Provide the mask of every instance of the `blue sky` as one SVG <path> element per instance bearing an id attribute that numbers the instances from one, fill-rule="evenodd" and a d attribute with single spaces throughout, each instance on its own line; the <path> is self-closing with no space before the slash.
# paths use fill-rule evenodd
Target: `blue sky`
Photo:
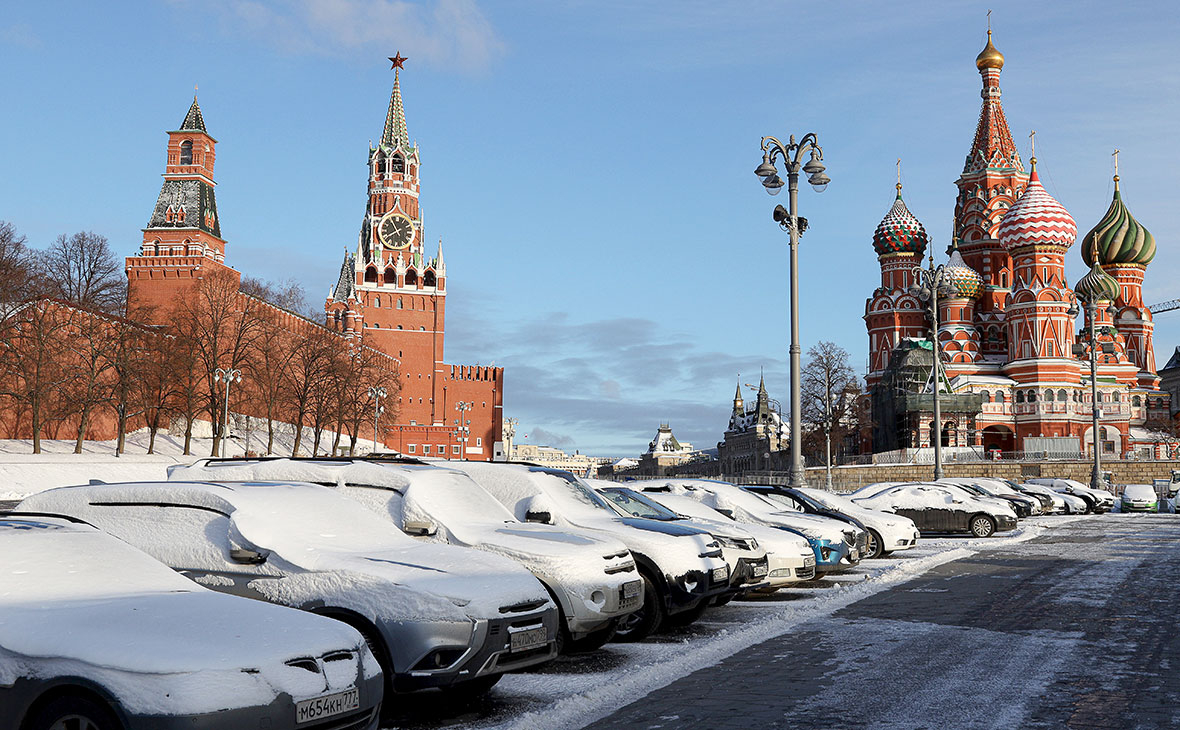
<path id="1" fill-rule="evenodd" d="M 444 241 L 449 273 L 447 360 L 506 366 L 506 412 L 532 440 L 605 456 L 639 454 L 662 420 L 697 447 L 713 447 L 724 429 L 736 377 L 750 384 L 764 366 L 772 396 L 785 400 L 788 333 L 785 236 L 769 218 L 775 204 L 754 178 L 760 136 L 818 133 L 833 182 L 824 194 L 800 191 L 800 212 L 812 222 L 800 253 L 803 349 L 824 338 L 844 346 L 859 369 L 865 362 L 864 300 L 880 280 L 870 235 L 892 202 L 896 158 L 901 157 L 905 199 L 942 251 L 950 236 L 956 180 L 972 138 L 980 103 L 975 56 L 984 44 L 989 6 L 997 45 L 1008 60 L 1001 79 L 1008 121 L 1025 158 L 1033 128 L 1043 182 L 1087 231 L 1103 215 L 1111 197 L 1111 150 L 1119 147 L 1124 200 L 1159 243 L 1144 289 L 1149 302 L 1180 297 L 1180 208 L 1175 203 L 1180 107 L 1180 10 L 1174 2 L 900 2 L 888 3 L 540 1 L 178 0 L 167 2 L 53 2 L 8 4 L 0 23 L 0 213 L 39 247 L 65 231 L 92 230 L 109 237 L 120 256 L 135 252 L 159 188 L 167 131 L 181 123 L 196 83 L 209 132 L 218 139 L 218 198 L 229 263 L 252 276 L 302 281 L 317 300 L 333 281 L 344 249 L 353 248 L 364 207 L 367 142 L 380 134 L 392 78 L 386 55 L 408 55 L 402 83 L 411 138 L 420 144 L 426 239 Z M 1161 366 L 1180 341 L 1180 311 L 1157 317 L 1156 350 Z M 1085 273 L 1078 254 L 1070 252 L 1071 281 Z"/>

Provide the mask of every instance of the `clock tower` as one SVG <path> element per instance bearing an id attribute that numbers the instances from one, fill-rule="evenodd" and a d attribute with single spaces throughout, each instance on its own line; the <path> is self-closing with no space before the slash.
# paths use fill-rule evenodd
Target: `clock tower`
<path id="1" fill-rule="evenodd" d="M 433 259 L 426 256 L 423 219 L 419 205 L 420 158 L 417 145 L 410 143 L 400 87 L 400 72 L 406 59 L 399 54 L 391 58 L 395 77 L 382 135 L 377 145 L 370 144 L 368 155 L 368 197 L 355 252 L 346 255 L 337 284 L 329 294 L 325 309 L 327 326 L 340 332 L 362 338 L 366 344 L 399 359 L 403 385 L 398 422 L 432 425 L 445 421 L 445 392 L 443 388 L 446 275 L 441 242 Z"/>

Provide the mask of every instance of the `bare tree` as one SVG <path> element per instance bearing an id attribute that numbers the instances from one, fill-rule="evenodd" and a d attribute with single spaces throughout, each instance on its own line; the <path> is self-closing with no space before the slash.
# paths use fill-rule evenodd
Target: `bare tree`
<path id="1" fill-rule="evenodd" d="M 16 308 L 28 300 L 44 292 L 43 281 L 40 277 L 34 252 L 26 246 L 26 237 L 17 233 L 15 228 L 10 222 L 0 221 L 0 322 L 6 321 Z"/>
<path id="2" fill-rule="evenodd" d="M 52 418 L 59 416 L 62 391 L 71 376 L 68 362 L 70 357 L 69 334 L 76 331 L 76 311 L 49 300 L 42 299 L 28 302 L 9 313 L 5 326 L 0 332 L 0 396 L 10 403 L 18 421 L 21 415 L 28 416 L 34 454 L 40 454 L 42 432 Z"/>
<path id="3" fill-rule="evenodd" d="M 338 378 L 340 419 L 343 428 L 350 436 L 349 454 L 354 456 L 362 425 L 373 417 L 374 404 L 369 388 L 384 388 L 387 394 L 384 400 L 388 420 L 394 421 L 397 417 L 396 405 L 401 382 L 398 377 L 397 362 L 385 354 L 371 348 L 352 343 L 345 364 L 346 368 Z"/>
<path id="4" fill-rule="evenodd" d="M 258 397 L 256 402 L 265 415 L 267 427 L 267 442 L 265 454 L 274 453 L 275 433 L 275 423 L 280 417 L 284 399 L 284 389 L 289 377 L 288 369 L 293 352 L 293 335 L 282 328 L 275 312 L 262 309 L 263 322 L 254 343 L 253 354 L 248 360 L 248 373 L 252 392 Z"/>
<path id="5" fill-rule="evenodd" d="M 153 454 L 158 431 L 169 421 L 173 414 L 183 411 L 182 405 L 186 391 L 183 386 L 186 381 L 193 386 L 187 390 L 190 404 L 196 402 L 196 387 L 199 382 L 194 376 L 191 357 L 183 358 L 186 351 L 192 351 L 183 340 L 156 327 L 154 331 L 145 333 L 139 353 L 137 372 L 134 382 L 134 401 L 143 416 L 149 432 L 148 454 Z M 191 438 L 191 416 L 186 431 L 185 454 L 190 454 Z"/>
<path id="6" fill-rule="evenodd" d="M 50 295 L 90 308 L 110 312 L 117 312 L 121 301 L 126 298 L 126 279 L 122 264 L 114 257 L 106 237 L 90 232 L 80 232 L 71 236 L 61 235 L 40 257 L 42 270 L 48 282 Z"/>
<path id="7" fill-rule="evenodd" d="M 288 279 L 278 283 L 271 282 L 248 276 L 243 276 L 240 285 L 240 291 L 263 300 L 281 309 L 315 321 L 321 319 L 323 314 L 322 308 L 318 311 L 309 303 L 306 291 L 300 283 L 293 279 Z"/>
<path id="8" fill-rule="evenodd" d="M 73 310 L 74 318 L 81 326 L 69 333 L 70 347 L 73 353 L 69 369 L 69 378 L 65 385 L 69 411 L 77 420 L 74 453 L 81 455 L 86 434 L 92 415 L 99 407 L 108 403 L 113 391 L 113 357 L 117 342 L 110 322 L 103 317 L 79 310 Z"/>
<path id="9" fill-rule="evenodd" d="M 182 296 L 177 304 L 175 320 L 178 335 L 192 342 L 196 373 L 205 381 L 206 411 L 210 413 L 213 426 L 212 456 L 219 456 L 222 414 L 219 405 L 223 386 L 213 375 L 217 369 L 247 369 L 248 358 L 254 350 L 254 344 L 263 325 L 257 300 L 239 294 L 237 279 L 230 271 L 215 271 L 202 279 Z"/>
<path id="10" fill-rule="evenodd" d="M 850 365 L 848 352 L 834 343 L 826 341 L 821 341 L 808 350 L 808 360 L 801 373 L 801 401 L 800 406 L 804 420 L 816 426 L 803 438 L 813 444 L 818 440 L 824 445 L 824 463 L 830 463 L 829 443 L 831 439 L 842 440 L 847 429 L 844 421 L 849 409 L 856 404 L 849 400 L 849 390 L 857 390 L 856 376 Z"/>
<path id="11" fill-rule="evenodd" d="M 327 379 L 335 343 L 331 341 L 337 336 L 327 330 L 317 327 L 296 335 L 289 367 L 286 388 L 286 410 L 295 428 L 295 439 L 292 451 L 293 456 L 298 456 L 303 436 L 303 429 L 318 404 L 317 395 Z"/>

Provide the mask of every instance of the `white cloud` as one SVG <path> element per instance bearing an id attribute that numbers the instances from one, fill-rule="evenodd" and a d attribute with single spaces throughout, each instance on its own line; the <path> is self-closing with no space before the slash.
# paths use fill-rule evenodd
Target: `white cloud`
<path id="1" fill-rule="evenodd" d="M 215 6 L 233 31 L 247 36 L 253 41 L 264 41 L 288 53 L 338 55 L 366 52 L 388 55 L 396 51 L 417 61 L 437 66 L 472 71 L 484 70 L 505 51 L 505 44 L 474 0 L 433 0 L 429 2 L 409 2 L 405 0 L 297 0 L 287 3 L 258 0 L 234 0 L 228 4 Z"/>

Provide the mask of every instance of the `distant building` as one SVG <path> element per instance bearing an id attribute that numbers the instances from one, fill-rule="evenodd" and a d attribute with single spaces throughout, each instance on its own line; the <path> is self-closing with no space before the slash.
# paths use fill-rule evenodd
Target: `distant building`
<path id="1" fill-rule="evenodd" d="M 759 384 L 756 401 L 752 408 L 746 409 L 739 385 L 735 393 L 732 412 L 723 441 L 718 443 L 718 466 L 722 475 L 732 475 L 750 471 L 780 470 L 789 468 L 789 427 L 783 420 L 781 414 L 772 408 L 763 378 Z"/>
<path id="2" fill-rule="evenodd" d="M 530 462 L 542 466 L 566 470 L 580 476 L 594 476 L 597 472 L 599 460 L 577 453 L 570 455 L 561 450 L 554 447 L 530 444 L 513 444 L 511 453 L 510 460 Z"/>
<path id="3" fill-rule="evenodd" d="M 669 424 L 665 423 L 659 426 L 656 436 L 649 444 L 648 451 L 640 457 L 638 467 L 639 474 L 646 476 L 663 476 L 668 474 L 669 469 L 683 463 L 700 457 L 699 453 L 695 451 L 690 443 L 679 441 L 673 434 Z"/>
<path id="4" fill-rule="evenodd" d="M 1177 347 L 1172 356 L 1164 367 L 1158 373 L 1161 379 L 1160 389 L 1170 394 L 1171 398 L 1171 415 L 1175 417 L 1180 414 L 1180 347 Z"/>

